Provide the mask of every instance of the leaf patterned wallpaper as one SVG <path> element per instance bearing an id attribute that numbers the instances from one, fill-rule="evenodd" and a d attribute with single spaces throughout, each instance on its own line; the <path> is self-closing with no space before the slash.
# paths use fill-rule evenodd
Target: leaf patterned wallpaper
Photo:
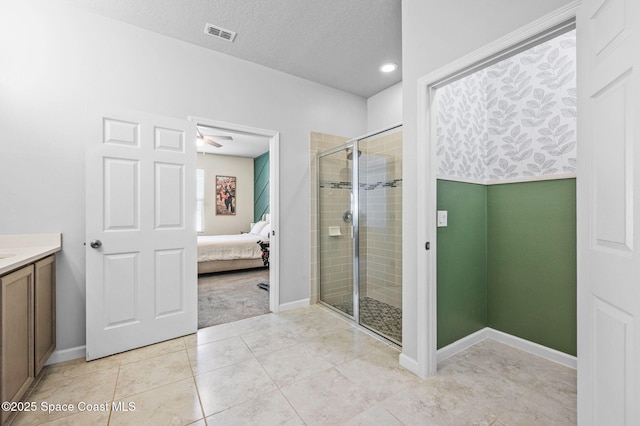
<path id="1" fill-rule="evenodd" d="M 450 84 L 438 90 L 437 145 L 438 176 L 482 182 L 535 179 L 540 176 L 576 173 L 576 85 L 575 30 L 573 30 Z"/>

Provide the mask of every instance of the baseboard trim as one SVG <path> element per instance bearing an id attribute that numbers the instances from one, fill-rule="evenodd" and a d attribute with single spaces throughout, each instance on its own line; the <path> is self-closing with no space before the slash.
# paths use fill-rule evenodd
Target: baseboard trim
<path id="1" fill-rule="evenodd" d="M 279 305 L 279 307 L 278 312 L 282 312 L 286 311 L 300 308 L 310 306 L 310 300 L 308 297 L 307 299 L 303 299 L 295 301 L 282 304 Z"/>
<path id="2" fill-rule="evenodd" d="M 512 346 L 516 348 L 561 364 L 574 369 L 577 369 L 577 357 L 544 346 L 506 333 L 493 329 L 489 328 L 489 333 L 488 337 L 505 344 Z"/>
<path id="3" fill-rule="evenodd" d="M 420 371 L 418 363 L 415 359 L 409 357 L 403 353 L 402 352 L 399 356 L 399 361 L 400 365 L 415 374 L 419 376 L 420 376 Z"/>
<path id="4" fill-rule="evenodd" d="M 532 354 L 558 363 L 573 369 L 577 369 L 577 358 L 551 348 L 490 328 L 486 327 L 438 350 L 437 353 L 437 362 L 439 363 L 452 356 L 488 338 L 492 339 Z"/>
<path id="5" fill-rule="evenodd" d="M 79 346 L 60 350 L 55 350 L 52 354 L 48 360 L 45 365 L 50 365 L 72 360 L 81 358 L 85 358 L 86 354 L 86 345 Z"/>
<path id="6" fill-rule="evenodd" d="M 486 327 L 462 338 L 438 350 L 437 351 L 437 362 L 439 363 L 452 356 L 488 338 L 490 328 Z"/>

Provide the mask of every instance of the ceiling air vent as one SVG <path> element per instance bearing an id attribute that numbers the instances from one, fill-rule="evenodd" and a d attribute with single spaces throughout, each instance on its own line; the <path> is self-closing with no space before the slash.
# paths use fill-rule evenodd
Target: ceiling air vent
<path id="1" fill-rule="evenodd" d="M 236 36 L 236 33 L 230 30 L 226 29 L 207 23 L 204 30 L 205 34 L 231 42 L 233 42 Z"/>

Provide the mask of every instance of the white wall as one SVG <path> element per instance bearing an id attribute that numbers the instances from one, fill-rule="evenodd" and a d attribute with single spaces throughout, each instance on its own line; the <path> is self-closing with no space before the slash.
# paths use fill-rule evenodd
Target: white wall
<path id="1" fill-rule="evenodd" d="M 525 2 L 506 0 L 487 0 L 480 2 L 476 0 L 402 0 L 403 42 L 403 125 L 404 135 L 403 166 L 403 254 L 403 311 L 404 316 L 403 343 L 403 355 L 417 361 L 417 308 L 416 295 L 418 285 L 425 285 L 417 282 L 417 271 L 418 254 L 423 255 L 424 241 L 418 241 L 415 231 L 418 225 L 417 205 L 415 196 L 418 164 L 417 151 L 417 79 L 537 19 L 570 2 L 566 0 L 542 0 Z"/>
<path id="2" fill-rule="evenodd" d="M 63 232 L 63 252 L 58 258 L 57 316 L 58 350 L 80 346 L 85 343 L 85 249 L 83 245 L 85 224 L 84 143 L 86 108 L 92 104 L 109 104 L 175 117 L 195 116 L 280 131 L 281 260 L 280 304 L 309 298 L 309 139 L 311 130 L 354 137 L 366 130 L 366 103 L 365 99 L 241 60 L 101 17 L 72 10 L 62 1 L 4 0 L 0 5 L 0 174 L 0 234 Z"/>
<path id="3" fill-rule="evenodd" d="M 381 130 L 402 122 L 402 81 L 374 95 L 367 99 L 367 133 Z"/>
<path id="4" fill-rule="evenodd" d="M 254 210 L 254 159 L 250 158 L 209 154 L 204 155 L 200 153 L 197 157 L 197 168 L 204 169 L 204 231 L 201 235 L 223 235 L 238 234 L 242 231 L 250 231 L 250 222 L 253 222 Z M 216 215 L 216 175 L 236 176 L 236 215 Z"/>

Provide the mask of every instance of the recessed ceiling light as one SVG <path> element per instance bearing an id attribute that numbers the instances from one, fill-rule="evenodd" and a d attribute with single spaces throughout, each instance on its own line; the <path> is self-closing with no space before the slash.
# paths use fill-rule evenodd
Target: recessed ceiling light
<path id="1" fill-rule="evenodd" d="M 379 68 L 381 72 L 388 73 L 395 71 L 398 67 L 398 65 L 394 63 L 386 63 L 382 65 Z"/>

